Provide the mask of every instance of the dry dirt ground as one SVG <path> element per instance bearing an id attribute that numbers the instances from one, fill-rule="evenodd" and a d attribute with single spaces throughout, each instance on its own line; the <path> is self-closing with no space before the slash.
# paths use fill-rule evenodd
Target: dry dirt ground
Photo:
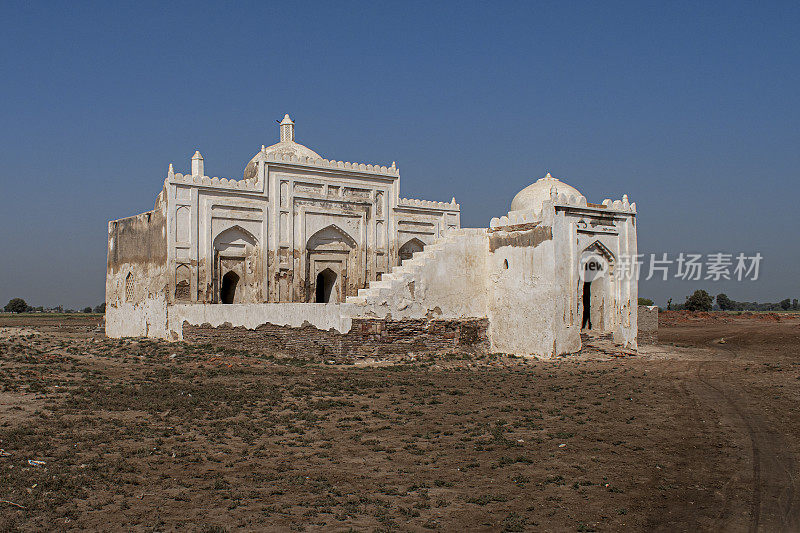
<path id="1" fill-rule="evenodd" d="M 618 357 L 609 349 L 593 348 L 553 361 L 526 361 L 502 357 L 469 358 L 454 356 L 361 365 L 339 365 L 262 356 L 178 343 L 105 339 L 96 329 L 97 317 L 0 316 L 0 530 L 57 530 L 68 529 L 158 531 L 293 530 L 660 531 L 800 531 L 800 415 L 800 317 L 663 314 L 660 345 L 643 348 L 639 355 Z"/>

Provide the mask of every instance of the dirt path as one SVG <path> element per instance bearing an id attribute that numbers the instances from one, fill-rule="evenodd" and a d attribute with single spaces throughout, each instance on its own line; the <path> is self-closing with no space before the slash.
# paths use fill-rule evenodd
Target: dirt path
<path id="1" fill-rule="evenodd" d="M 745 329 L 730 338 L 715 337 L 716 331 L 710 329 L 703 343 L 710 356 L 703 360 L 687 361 L 681 388 L 696 399 L 702 405 L 716 412 L 720 420 L 731 427 L 742 439 L 748 452 L 741 462 L 742 467 L 722 489 L 725 499 L 725 505 L 720 509 L 716 525 L 720 530 L 763 531 L 800 531 L 800 488 L 798 484 L 798 462 L 778 421 L 773 419 L 763 408 L 764 398 L 754 397 L 733 378 L 737 374 L 730 369 L 751 363 L 759 356 L 736 341 L 764 334 L 763 327 L 756 325 Z"/>

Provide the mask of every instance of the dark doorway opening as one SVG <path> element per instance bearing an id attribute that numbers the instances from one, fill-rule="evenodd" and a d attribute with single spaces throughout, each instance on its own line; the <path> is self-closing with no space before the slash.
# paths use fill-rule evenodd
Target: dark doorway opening
<path id="1" fill-rule="evenodd" d="M 315 303 L 329 303 L 335 284 L 338 274 L 327 268 L 318 274 L 316 280 L 316 296 Z"/>
<path id="2" fill-rule="evenodd" d="M 223 304 L 233 304 L 237 285 L 239 281 L 239 276 L 234 272 L 230 270 L 222 279 L 222 283 L 220 291 L 220 299 Z"/>
<path id="3" fill-rule="evenodd" d="M 591 282 L 584 282 L 583 287 L 583 310 L 582 329 L 592 329 L 591 318 Z"/>

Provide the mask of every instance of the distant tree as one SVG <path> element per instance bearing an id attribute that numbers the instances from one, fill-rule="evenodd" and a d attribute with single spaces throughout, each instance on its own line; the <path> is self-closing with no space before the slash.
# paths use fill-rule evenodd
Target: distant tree
<path id="1" fill-rule="evenodd" d="M 646 298 L 640 298 L 642 297 L 638 298 L 638 305 L 649 306 L 655 305 L 654 304 L 653 300 Z"/>
<path id="2" fill-rule="evenodd" d="M 720 309 L 725 311 L 734 309 L 736 302 L 732 301 L 726 294 L 722 293 L 718 294 L 716 298 L 717 304 L 720 308 Z"/>
<path id="3" fill-rule="evenodd" d="M 686 310 L 693 311 L 711 311 L 712 307 L 713 299 L 705 290 L 696 290 L 691 296 L 687 297 L 684 306 Z"/>
<path id="4" fill-rule="evenodd" d="M 82 312 L 85 313 L 92 313 L 92 307 L 88 306 L 84 308 L 83 308 Z"/>
<path id="5" fill-rule="evenodd" d="M 669 300 L 668 298 L 667 310 L 672 310 L 672 298 L 670 298 Z"/>
<path id="6" fill-rule="evenodd" d="M 785 311 L 790 309 L 791 307 L 791 301 L 788 297 L 779 303 L 781 309 Z"/>
<path id="7" fill-rule="evenodd" d="M 97 313 L 105 313 L 106 305 L 106 303 L 104 302 L 100 304 L 96 306 L 95 305 L 94 312 Z"/>
<path id="8" fill-rule="evenodd" d="M 793 299 L 792 308 L 793 310 L 797 310 L 800 309 L 800 306 L 798 302 L 798 299 Z"/>
<path id="9" fill-rule="evenodd" d="M 63 307 L 64 306 L 59 305 L 54 308 L 57 313 L 62 313 L 64 312 Z"/>
<path id="10" fill-rule="evenodd" d="M 22 313 L 28 311 L 28 305 L 23 298 L 13 298 L 5 305 L 4 310 L 7 312 L 18 313 Z"/>

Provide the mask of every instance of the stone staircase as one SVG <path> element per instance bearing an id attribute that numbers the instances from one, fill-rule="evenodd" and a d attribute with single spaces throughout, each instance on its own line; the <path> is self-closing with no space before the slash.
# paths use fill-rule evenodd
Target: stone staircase
<path id="1" fill-rule="evenodd" d="M 404 293 L 409 284 L 417 280 L 420 274 L 428 265 L 442 258 L 447 241 L 452 238 L 452 233 L 425 247 L 422 251 L 414 253 L 412 257 L 403 261 L 401 265 L 392 267 L 391 271 L 384 274 L 380 280 L 370 281 L 367 288 L 359 289 L 357 296 L 350 296 L 346 298 L 346 303 L 355 304 L 380 304 L 385 302 L 393 296 Z"/>
<path id="2" fill-rule="evenodd" d="M 445 235 L 404 261 L 398 266 L 392 267 L 391 271 L 383 275 L 381 280 L 370 281 L 367 288 L 359 289 L 357 296 L 348 296 L 345 303 L 364 305 L 380 305 L 392 301 L 398 304 L 401 300 L 410 301 L 415 300 L 415 291 L 424 291 L 423 283 L 415 283 L 421 280 L 426 269 L 441 267 L 440 262 L 447 261 L 449 255 L 463 253 L 464 242 L 477 236 L 485 236 L 486 230 L 481 228 L 460 228 L 451 230 Z"/>

